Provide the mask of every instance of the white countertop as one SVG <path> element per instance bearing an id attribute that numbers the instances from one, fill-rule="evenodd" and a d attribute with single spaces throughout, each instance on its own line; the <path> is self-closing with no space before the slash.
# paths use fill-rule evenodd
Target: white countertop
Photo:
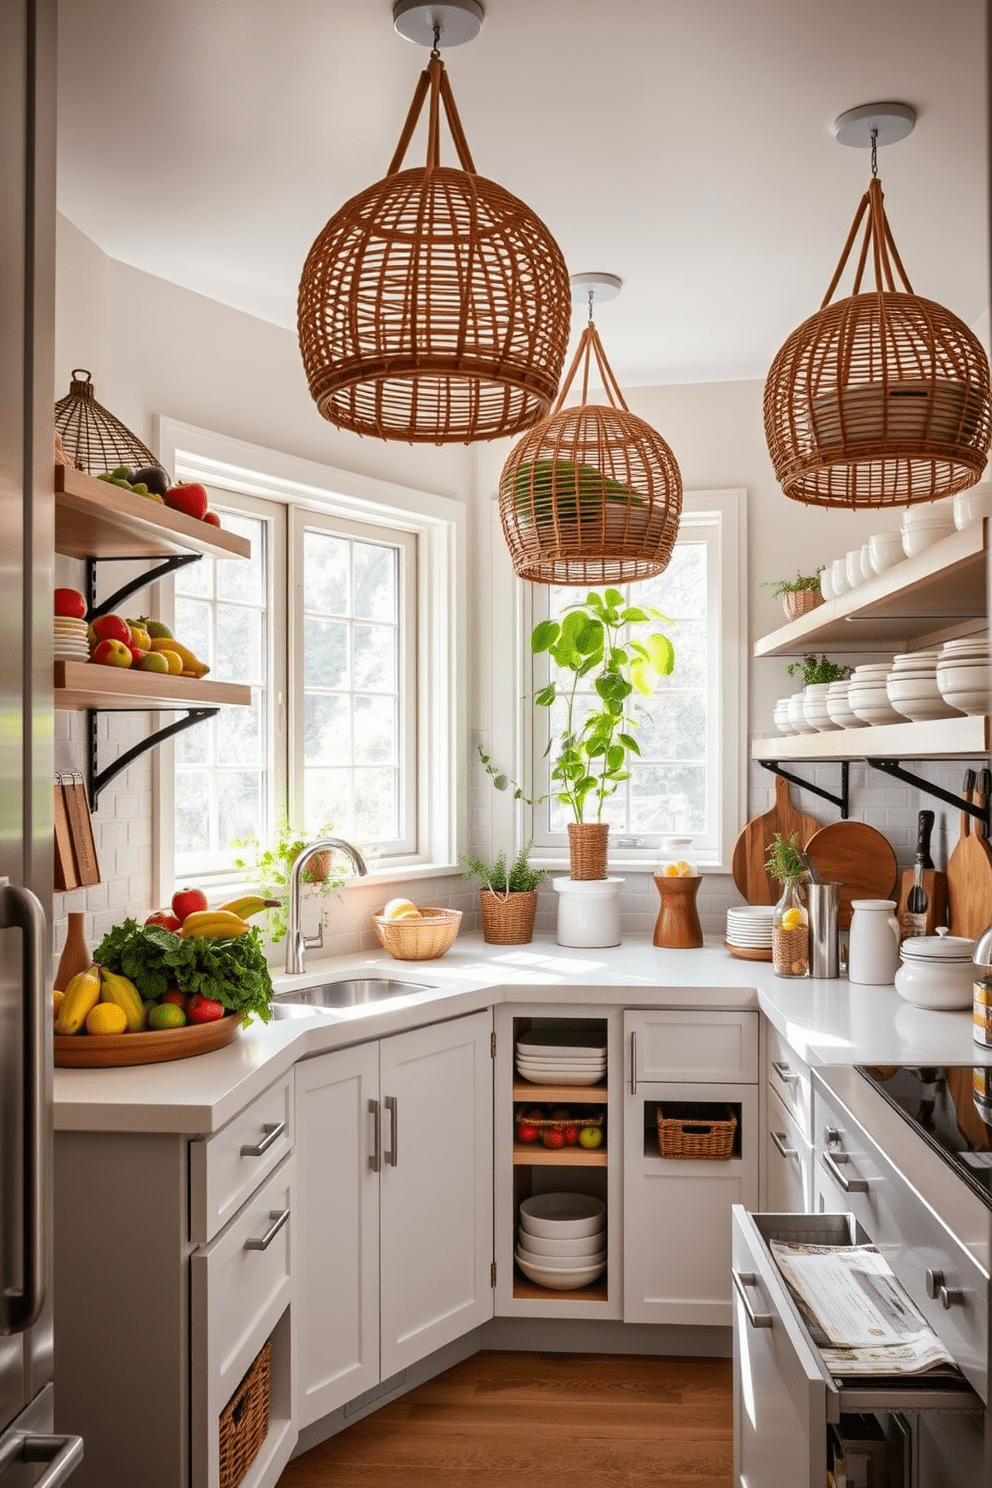
<path id="1" fill-rule="evenodd" d="M 992 1064 L 992 1052 L 973 1043 L 971 1011 L 950 1013 L 919 1010 L 900 998 L 893 987 L 867 988 L 836 980 L 777 978 L 769 964 L 733 958 L 715 936 L 700 950 L 666 950 L 632 939 L 611 950 L 582 950 L 560 947 L 547 936 L 520 947 L 487 946 L 478 935 L 465 935 L 439 960 L 421 963 L 394 961 L 385 951 L 313 962 L 305 977 L 275 977 L 276 991 L 357 975 L 378 974 L 433 986 L 376 1003 L 337 1011 L 294 1010 L 294 1015 L 252 1024 L 225 1048 L 189 1059 L 116 1069 L 55 1069 L 55 1129 L 200 1134 L 217 1130 L 300 1058 L 503 1003 L 545 1003 L 556 1008 L 585 1006 L 755 1008 L 763 1014 L 809 1064 Z"/>

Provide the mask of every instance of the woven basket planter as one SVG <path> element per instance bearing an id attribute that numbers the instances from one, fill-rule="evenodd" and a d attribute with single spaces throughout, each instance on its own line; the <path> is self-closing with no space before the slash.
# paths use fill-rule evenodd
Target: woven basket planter
<path id="1" fill-rule="evenodd" d="M 529 943 L 532 938 L 538 899 L 538 890 L 518 891 L 501 894 L 488 889 L 480 889 L 480 907 L 484 942 L 489 944 L 512 945 Z"/>
<path id="2" fill-rule="evenodd" d="M 420 79 L 394 158 L 384 179 L 352 198 L 330 219 L 308 253 L 297 296 L 299 341 L 310 392 L 322 416 L 343 429 L 387 439 L 416 443 L 472 442 L 516 435 L 547 414 L 556 393 L 567 346 L 570 318 L 570 287 L 563 255 L 546 227 L 522 201 L 475 171 L 441 59 L 433 56 Z M 430 99 L 426 168 L 399 169 L 427 95 Z M 439 119 L 445 111 L 462 169 L 439 165 Z"/>
<path id="3" fill-rule="evenodd" d="M 992 438 L 992 398 L 987 357 L 976 335 L 952 312 L 913 293 L 898 256 L 885 215 L 880 181 L 875 177 L 862 200 L 822 308 L 793 332 L 774 359 L 764 390 L 765 433 L 776 475 L 787 497 L 809 504 L 847 508 L 904 506 L 945 496 L 976 483 L 985 467 Z M 852 296 L 830 303 L 863 221 L 865 225 Z M 869 292 L 860 290 L 867 262 L 873 262 L 877 287 Z"/>
<path id="4" fill-rule="evenodd" d="M 568 823 L 568 834 L 570 869 L 570 877 L 575 880 L 599 880 L 608 878 L 608 837 L 609 827 L 607 823 L 583 823 Z"/>
<path id="5" fill-rule="evenodd" d="M 816 608 L 824 603 L 823 596 L 819 589 L 803 589 L 785 593 L 782 597 L 784 613 L 789 621 L 794 620 Z"/>

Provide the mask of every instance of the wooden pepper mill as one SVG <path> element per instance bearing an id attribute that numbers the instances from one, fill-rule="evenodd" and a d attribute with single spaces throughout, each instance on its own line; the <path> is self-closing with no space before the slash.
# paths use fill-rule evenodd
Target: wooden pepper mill
<path id="1" fill-rule="evenodd" d="M 701 879 L 697 871 L 691 838 L 670 836 L 663 839 L 659 865 L 653 877 L 661 902 L 653 937 L 654 946 L 679 949 L 702 947 L 703 935 L 695 902 Z"/>

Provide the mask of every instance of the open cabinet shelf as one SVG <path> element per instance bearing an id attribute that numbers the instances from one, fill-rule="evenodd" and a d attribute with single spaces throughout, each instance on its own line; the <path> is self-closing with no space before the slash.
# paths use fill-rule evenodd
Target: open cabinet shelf
<path id="1" fill-rule="evenodd" d="M 152 558 L 193 553 L 220 558 L 249 558 L 250 542 L 239 535 L 190 517 L 152 500 L 66 466 L 55 465 L 55 548 L 58 553 L 73 558 Z"/>
<path id="2" fill-rule="evenodd" d="M 57 709 L 68 710 L 95 709 L 102 710 L 183 709 L 226 705 L 249 706 L 252 690 L 247 685 L 219 682 L 113 667 L 90 662 L 57 661 L 54 665 L 54 704 Z"/>

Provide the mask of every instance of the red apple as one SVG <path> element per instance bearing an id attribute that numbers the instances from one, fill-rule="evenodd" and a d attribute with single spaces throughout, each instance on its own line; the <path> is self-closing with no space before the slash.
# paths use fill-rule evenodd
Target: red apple
<path id="1" fill-rule="evenodd" d="M 208 508 L 208 499 L 206 489 L 198 483 L 179 483 L 166 490 L 163 500 L 167 506 L 197 519 L 203 519 Z"/>
<path id="2" fill-rule="evenodd" d="M 531 1124 L 521 1123 L 517 1129 L 517 1135 L 520 1142 L 527 1143 L 533 1143 L 537 1140 L 538 1134 L 538 1128 Z"/>
<path id="3" fill-rule="evenodd" d="M 555 1149 L 565 1146 L 565 1138 L 563 1132 L 557 1128 L 546 1128 L 541 1133 L 541 1139 L 543 1144 L 546 1148 Z"/>
<path id="4" fill-rule="evenodd" d="M 132 664 L 137 667 L 142 663 L 148 653 L 143 649 L 133 644 L 129 644 L 127 649 L 131 652 Z"/>
<path id="5" fill-rule="evenodd" d="M 87 607 L 86 600 L 82 594 L 72 588 L 56 588 L 54 592 L 54 612 L 56 616 L 80 619 L 85 618 Z"/>
<path id="6" fill-rule="evenodd" d="M 208 510 L 204 515 L 203 520 L 208 524 L 220 527 L 221 525 L 219 517 L 215 512 Z"/>
<path id="7" fill-rule="evenodd" d="M 131 635 L 130 628 L 123 618 L 114 614 L 106 614 L 98 617 L 91 622 L 88 628 L 90 644 L 95 645 L 98 641 L 107 640 L 112 640 L 120 642 L 127 646 L 131 641 Z"/>
<path id="8" fill-rule="evenodd" d="M 208 907 L 207 897 L 201 890 L 187 887 L 174 893 L 171 903 L 172 910 L 181 923 L 192 913 L 205 911 Z"/>
<path id="9" fill-rule="evenodd" d="M 163 994 L 158 1001 L 162 1004 L 173 1004 L 179 1007 L 185 1012 L 187 1007 L 187 998 L 185 993 L 178 989 L 170 989 Z"/>
<path id="10" fill-rule="evenodd" d="M 197 993 L 189 997 L 186 1009 L 187 1017 L 191 1023 L 209 1023 L 221 1019 L 225 1014 L 225 1006 L 218 1000 L 209 998 Z"/>
<path id="11" fill-rule="evenodd" d="M 182 926 L 180 920 L 168 910 L 160 909 L 147 917 L 144 922 L 145 926 L 157 926 L 172 932 L 178 932 Z"/>
<path id="12" fill-rule="evenodd" d="M 105 639 L 99 641 L 91 653 L 91 661 L 101 664 L 120 667 L 130 667 L 132 663 L 132 656 L 130 647 L 121 641 L 112 639 Z"/>

